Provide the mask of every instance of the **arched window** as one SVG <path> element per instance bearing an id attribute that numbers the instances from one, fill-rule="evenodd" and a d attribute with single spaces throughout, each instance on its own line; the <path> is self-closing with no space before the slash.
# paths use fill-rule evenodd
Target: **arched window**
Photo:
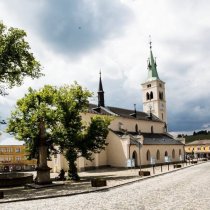
<path id="1" fill-rule="evenodd" d="M 159 92 L 159 99 L 162 100 L 163 100 L 163 92 Z"/>
<path id="2" fill-rule="evenodd" d="M 150 161 L 150 151 L 148 150 L 146 154 L 146 157 L 147 161 Z"/>
<path id="3" fill-rule="evenodd" d="M 173 148 L 172 153 L 172 158 L 175 159 L 175 150 Z"/>
<path id="4" fill-rule="evenodd" d="M 168 152 L 166 150 L 165 153 L 165 157 L 168 156 Z"/>
<path id="5" fill-rule="evenodd" d="M 136 133 L 138 133 L 138 125 L 136 123 L 135 128 Z"/>
<path id="6" fill-rule="evenodd" d="M 155 132 L 154 131 L 153 126 L 151 126 L 151 133 Z"/>
<path id="7" fill-rule="evenodd" d="M 153 99 L 153 92 L 150 92 L 150 100 Z"/>
<path id="8" fill-rule="evenodd" d="M 161 151 L 157 150 L 156 157 L 157 160 L 160 160 L 160 152 Z"/>
<path id="9" fill-rule="evenodd" d="M 150 96 L 148 92 L 146 94 L 146 100 L 150 100 Z"/>
<path id="10" fill-rule="evenodd" d="M 179 156 L 182 155 L 181 149 L 179 149 Z"/>

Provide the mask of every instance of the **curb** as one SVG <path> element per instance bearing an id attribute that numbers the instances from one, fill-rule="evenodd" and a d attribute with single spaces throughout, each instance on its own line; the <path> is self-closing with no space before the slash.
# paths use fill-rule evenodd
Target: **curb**
<path id="1" fill-rule="evenodd" d="M 153 178 L 160 176 L 162 176 L 170 173 L 177 172 L 180 170 L 186 169 L 190 167 L 202 164 L 208 162 L 203 162 L 199 163 L 187 166 L 180 168 L 179 168 L 169 171 L 158 174 L 155 174 L 150 176 L 144 177 L 140 177 L 139 179 L 124 183 L 112 186 L 100 188 L 98 188 L 90 190 L 80 191 L 82 192 L 69 193 L 62 195 L 57 195 L 43 196 L 31 198 L 27 198 L 12 200 L 4 201 L 0 201 L 0 205 L 5 203 L 9 203 L 25 201 L 30 201 L 42 199 L 56 198 L 59 197 L 73 196 L 83 194 L 85 194 L 97 192 L 102 192 L 111 190 L 117 188 L 127 185 L 129 185 L 138 182 Z"/>

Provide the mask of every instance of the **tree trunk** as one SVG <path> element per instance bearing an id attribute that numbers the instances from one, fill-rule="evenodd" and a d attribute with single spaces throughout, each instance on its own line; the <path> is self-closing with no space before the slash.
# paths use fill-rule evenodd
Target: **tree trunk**
<path id="1" fill-rule="evenodd" d="M 68 177 L 72 180 L 78 181 L 80 179 L 77 171 L 76 162 L 75 164 L 77 157 L 77 153 L 73 150 L 69 149 L 66 151 L 66 155 L 65 155 L 67 160 L 68 160 L 69 169 L 68 172 Z"/>
<path id="2" fill-rule="evenodd" d="M 69 163 L 68 177 L 73 180 L 78 181 L 80 179 L 78 173 L 76 165 L 75 160 L 70 160 Z"/>

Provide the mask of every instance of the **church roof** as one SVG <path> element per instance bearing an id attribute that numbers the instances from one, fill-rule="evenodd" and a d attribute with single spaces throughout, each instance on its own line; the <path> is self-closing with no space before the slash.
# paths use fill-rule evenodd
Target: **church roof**
<path id="1" fill-rule="evenodd" d="M 134 138 L 138 138 L 140 136 L 138 135 L 143 135 L 144 138 L 143 145 L 182 145 L 184 144 L 179 141 L 174 139 L 167 134 L 163 133 L 141 133 L 141 134 L 134 132 L 130 132 L 126 131 L 126 133 L 121 131 L 116 131 L 112 130 L 112 132 L 113 132 L 120 137 L 124 136 L 125 135 L 130 135 L 134 137 Z"/>
<path id="2" fill-rule="evenodd" d="M 147 120 L 159 122 L 163 122 L 161 120 L 154 115 L 152 115 L 152 119 L 150 115 L 144 112 L 133 110 L 126 109 L 115 107 L 105 106 L 107 107 L 98 107 L 97 105 L 93 104 L 89 104 L 89 112 L 92 112 L 98 114 L 110 115 L 114 116 L 118 116 L 132 119 L 141 120 Z"/>

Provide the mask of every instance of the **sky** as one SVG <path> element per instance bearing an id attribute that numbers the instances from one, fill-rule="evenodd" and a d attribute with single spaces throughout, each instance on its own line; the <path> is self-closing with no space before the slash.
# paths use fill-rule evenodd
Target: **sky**
<path id="1" fill-rule="evenodd" d="M 105 105 L 133 109 L 134 103 L 139 111 L 143 110 L 141 84 L 147 80 L 147 60 L 149 56 L 149 36 L 151 36 L 153 54 L 156 58 L 159 77 L 166 83 L 166 93 L 168 125 L 169 131 L 182 133 L 197 130 L 205 130 L 210 128 L 210 90 L 209 86 L 210 76 L 210 1 L 206 0 L 99 0 L 36 0 L 32 1 L 24 0 L 1 0 L 0 5 L 0 20 L 9 27 L 16 27 L 27 31 L 27 40 L 35 57 L 41 64 L 44 77 L 33 80 L 26 78 L 23 85 L 9 90 L 9 95 L 5 97 L 0 97 L 0 115 L 2 119 L 7 119 L 17 100 L 23 97 L 29 86 L 37 90 L 47 84 L 59 86 L 66 84 L 71 84 L 75 81 L 96 94 L 90 99 L 90 103 L 97 103 L 97 95 L 99 76 L 100 69 L 102 73 L 103 86 L 105 93 Z"/>

